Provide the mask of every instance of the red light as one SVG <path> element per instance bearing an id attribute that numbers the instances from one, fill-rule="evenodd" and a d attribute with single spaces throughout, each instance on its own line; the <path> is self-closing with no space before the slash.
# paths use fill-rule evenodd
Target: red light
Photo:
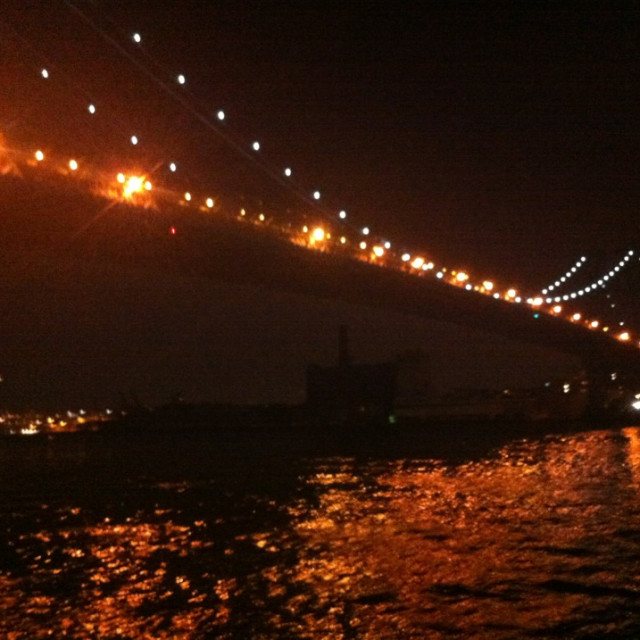
<path id="1" fill-rule="evenodd" d="M 176 233 L 176 228 L 172 226 L 170 229 L 170 231 L 171 235 L 175 235 Z"/>

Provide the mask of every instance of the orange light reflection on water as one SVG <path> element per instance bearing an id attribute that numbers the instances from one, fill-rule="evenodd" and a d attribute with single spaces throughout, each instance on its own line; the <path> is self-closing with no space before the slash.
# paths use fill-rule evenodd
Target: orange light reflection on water
<path id="1" fill-rule="evenodd" d="M 226 471 L 211 484 L 182 481 L 144 486 L 118 520 L 72 503 L 58 509 L 44 504 L 17 512 L 7 533 L 9 569 L 0 571 L 0 635 L 15 639 L 112 637 L 185 640 L 205 637 L 388 638 L 438 638 L 451 636 L 485 638 L 566 637 L 565 628 L 597 638 L 612 630 L 640 630 L 640 614 L 632 614 L 640 598 L 640 428 L 593 432 L 516 443 L 460 465 L 431 459 L 310 459 L 285 482 L 278 464 L 252 482 Z M 273 481 L 273 494 L 264 486 Z"/>
<path id="2" fill-rule="evenodd" d="M 439 633 L 461 633 L 466 636 L 500 638 L 561 625 L 598 599 L 600 605 L 621 606 L 625 599 L 639 597 L 640 565 L 631 563 L 611 573 L 611 555 L 635 555 L 632 542 L 615 536 L 625 525 L 623 504 L 637 501 L 640 463 L 640 437 L 636 428 L 624 430 L 624 437 L 598 432 L 503 449 L 496 458 L 453 467 L 426 462 L 422 465 L 399 462 L 393 470 L 378 475 L 375 485 L 361 485 L 347 461 L 336 474 L 319 473 L 312 481 L 324 488 L 318 508 L 297 526 L 305 542 L 295 578 L 309 585 L 331 614 L 322 619 L 312 619 L 309 637 L 340 637 L 348 630 L 360 637 L 439 637 Z"/>

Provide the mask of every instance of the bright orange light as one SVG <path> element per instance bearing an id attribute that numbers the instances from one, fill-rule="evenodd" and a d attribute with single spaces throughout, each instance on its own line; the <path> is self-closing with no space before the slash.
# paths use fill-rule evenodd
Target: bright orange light
<path id="1" fill-rule="evenodd" d="M 517 290 L 511 288 L 507 291 L 506 296 L 509 298 L 515 298 L 517 295 Z"/>
<path id="2" fill-rule="evenodd" d="M 381 257 L 384 255 L 384 251 L 383 247 L 379 246 L 374 246 L 372 250 L 374 255 L 377 257 Z"/>
<path id="3" fill-rule="evenodd" d="M 462 272 L 458 272 L 455 277 L 458 282 L 465 282 L 469 277 L 466 273 Z"/>
<path id="4" fill-rule="evenodd" d="M 314 241 L 320 242 L 324 240 L 325 238 L 325 231 L 320 227 L 318 227 L 313 230 L 312 237 Z"/>
<path id="5" fill-rule="evenodd" d="M 145 190 L 150 191 L 151 191 L 152 187 L 152 183 L 150 181 L 146 181 L 144 185 Z"/>
<path id="6" fill-rule="evenodd" d="M 630 339 L 630 335 L 627 331 L 623 332 L 618 335 L 618 339 L 622 341 L 627 341 Z"/>
<path id="7" fill-rule="evenodd" d="M 40 162 L 44 160 L 44 154 L 41 150 L 37 150 L 35 153 L 35 157 L 38 162 Z"/>
<path id="8" fill-rule="evenodd" d="M 123 189 L 123 196 L 126 198 L 131 198 L 134 194 L 139 193 L 143 190 L 144 182 L 144 178 L 136 176 L 129 176 L 125 181 Z"/>
<path id="9" fill-rule="evenodd" d="M 118 183 L 123 184 L 124 184 L 126 179 L 124 174 L 122 173 L 118 173 L 117 178 Z"/>
<path id="10" fill-rule="evenodd" d="M 184 196 L 184 200 L 187 201 L 191 201 L 191 196 L 190 192 L 185 192 Z"/>
<path id="11" fill-rule="evenodd" d="M 78 164 L 76 160 L 75 159 L 71 159 L 68 164 L 71 171 L 76 171 L 78 168 Z"/>
<path id="12" fill-rule="evenodd" d="M 416 269 L 420 269 L 423 265 L 425 260 L 421 257 L 417 257 L 411 262 L 411 266 Z"/>
<path id="13" fill-rule="evenodd" d="M 485 280 L 482 285 L 484 289 L 488 291 L 492 291 L 494 287 L 493 281 Z"/>

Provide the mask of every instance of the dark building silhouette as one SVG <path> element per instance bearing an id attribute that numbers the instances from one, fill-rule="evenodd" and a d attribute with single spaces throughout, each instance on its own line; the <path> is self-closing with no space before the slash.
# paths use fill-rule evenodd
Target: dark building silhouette
<path id="1" fill-rule="evenodd" d="M 316 424 L 337 424 L 352 425 L 387 424 L 393 408 L 396 391 L 397 371 L 397 363 L 389 362 L 370 364 L 352 364 L 349 355 L 347 328 L 341 325 L 339 335 L 338 365 L 326 367 L 312 364 L 307 368 L 306 385 L 306 404 L 309 420 Z"/>

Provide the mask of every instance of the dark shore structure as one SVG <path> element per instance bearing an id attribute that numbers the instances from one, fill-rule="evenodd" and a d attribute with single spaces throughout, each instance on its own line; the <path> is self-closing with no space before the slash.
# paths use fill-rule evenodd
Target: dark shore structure
<path id="1" fill-rule="evenodd" d="M 394 362 L 386 362 L 370 364 L 352 364 L 349 354 L 347 327 L 341 325 L 339 333 L 338 361 L 336 365 L 325 367 L 313 364 L 306 369 L 306 412 L 309 423 L 319 425 L 358 425 L 387 424 L 392 414 L 397 391 L 398 365 Z"/>

